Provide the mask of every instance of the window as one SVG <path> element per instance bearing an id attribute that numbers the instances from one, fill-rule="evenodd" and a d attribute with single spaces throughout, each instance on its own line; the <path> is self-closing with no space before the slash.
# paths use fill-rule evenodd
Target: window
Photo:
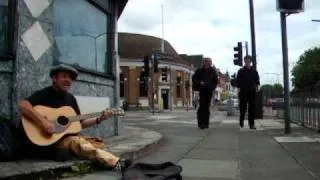
<path id="1" fill-rule="evenodd" d="M 139 91 L 140 91 L 139 93 L 140 97 L 147 97 L 148 95 L 148 77 L 144 75 L 146 74 L 142 71 L 139 78 Z"/>
<path id="2" fill-rule="evenodd" d="M 0 55 L 2 60 L 2 58 L 7 59 L 9 59 L 13 57 L 13 44 L 14 38 L 13 40 L 14 30 L 14 19 L 15 9 L 16 3 L 15 5 L 15 0 L 0 0 Z"/>
<path id="3" fill-rule="evenodd" d="M 162 70 L 161 68 L 161 82 L 168 82 L 168 69 L 167 68 L 163 68 Z"/>
<path id="4" fill-rule="evenodd" d="M 177 98 L 181 98 L 181 77 L 177 77 L 176 93 Z"/>
<path id="5" fill-rule="evenodd" d="M 187 79 L 185 82 L 185 89 L 188 90 L 189 90 L 190 86 L 190 83 Z"/>
<path id="6" fill-rule="evenodd" d="M 110 44 L 111 40 L 110 33 L 110 24 L 111 14 L 98 8 L 86 0 L 55 0 L 53 8 L 53 24 L 54 22 L 53 34 L 55 39 L 56 47 L 55 57 L 59 62 L 63 62 L 68 64 L 72 64 L 88 70 L 92 70 L 96 72 L 105 73 L 111 73 L 111 49 Z"/>
<path id="7" fill-rule="evenodd" d="M 125 92 L 124 88 L 125 78 L 123 74 L 124 73 L 120 73 L 120 97 L 124 97 L 124 90 Z"/>

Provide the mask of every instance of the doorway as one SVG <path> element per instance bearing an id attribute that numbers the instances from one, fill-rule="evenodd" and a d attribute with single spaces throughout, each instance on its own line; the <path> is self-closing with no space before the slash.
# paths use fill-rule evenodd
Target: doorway
<path id="1" fill-rule="evenodd" d="M 161 95 L 163 102 L 163 109 L 169 109 L 169 90 L 167 89 L 161 89 Z"/>

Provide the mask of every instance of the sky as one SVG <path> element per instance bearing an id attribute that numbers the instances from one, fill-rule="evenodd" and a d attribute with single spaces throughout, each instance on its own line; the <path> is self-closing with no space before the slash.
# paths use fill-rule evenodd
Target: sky
<path id="1" fill-rule="evenodd" d="M 119 32 L 125 32 L 149 35 L 165 39 L 172 45 L 179 54 L 201 54 L 206 57 L 211 57 L 214 65 L 223 72 L 227 71 L 231 74 L 237 72 L 240 67 L 233 64 L 234 54 L 233 48 L 239 41 L 243 42 L 248 41 L 249 49 L 249 54 L 251 54 L 251 41 L 249 11 L 249 0 L 129 0 L 118 22 Z M 261 84 L 279 83 L 283 84 L 283 69 L 280 18 L 280 14 L 276 9 L 276 0 L 254 0 L 256 45 L 257 63 L 257 69 L 260 75 Z M 308 49 L 320 45 L 320 22 L 312 22 L 311 19 L 320 19 L 320 0 L 305 0 L 305 11 L 297 14 L 291 14 L 287 18 L 288 49 L 290 80 L 291 78 L 291 70 L 303 52 Z M 161 7 L 163 7 L 163 24 L 162 19 Z"/>

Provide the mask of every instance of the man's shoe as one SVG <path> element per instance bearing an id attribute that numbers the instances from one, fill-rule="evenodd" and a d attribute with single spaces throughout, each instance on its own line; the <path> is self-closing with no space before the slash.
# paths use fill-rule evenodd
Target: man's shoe
<path id="1" fill-rule="evenodd" d="M 244 126 L 244 122 L 242 121 L 241 120 L 239 124 L 242 129 Z"/>
<path id="2" fill-rule="evenodd" d="M 255 126 L 251 126 L 250 129 L 256 129 L 256 127 Z"/>

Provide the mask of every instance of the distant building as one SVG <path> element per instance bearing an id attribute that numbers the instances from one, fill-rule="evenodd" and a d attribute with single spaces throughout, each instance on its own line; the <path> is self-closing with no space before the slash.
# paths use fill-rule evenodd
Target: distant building
<path id="1" fill-rule="evenodd" d="M 152 52 L 161 49 L 161 39 L 156 37 L 141 34 L 119 33 L 119 49 L 121 73 L 120 88 L 121 101 L 127 103 L 131 109 L 139 108 L 150 109 L 152 106 L 152 98 L 154 98 L 154 102 L 156 109 L 169 109 L 190 107 L 192 104 L 192 100 L 193 94 L 191 86 L 191 77 L 195 70 L 197 68 L 201 65 L 202 59 L 202 55 L 187 56 L 189 55 L 179 55 L 169 42 L 164 41 L 164 52 L 170 56 L 170 59 L 164 59 L 159 61 L 159 72 L 154 74 L 154 97 L 152 97 L 152 93 L 151 72 L 147 80 L 144 77 L 145 71 L 143 68 L 144 64 L 143 60 L 145 56 L 152 57 Z"/>
<path id="2" fill-rule="evenodd" d="M 218 69 L 217 68 L 218 78 L 218 83 L 217 87 L 215 91 L 215 96 L 214 96 L 216 101 L 220 102 L 220 101 L 224 100 L 222 96 L 223 93 L 226 93 L 228 95 L 232 94 L 233 97 L 233 87 L 231 85 L 230 81 L 230 77 L 228 73 L 229 72 L 223 73 Z"/>

